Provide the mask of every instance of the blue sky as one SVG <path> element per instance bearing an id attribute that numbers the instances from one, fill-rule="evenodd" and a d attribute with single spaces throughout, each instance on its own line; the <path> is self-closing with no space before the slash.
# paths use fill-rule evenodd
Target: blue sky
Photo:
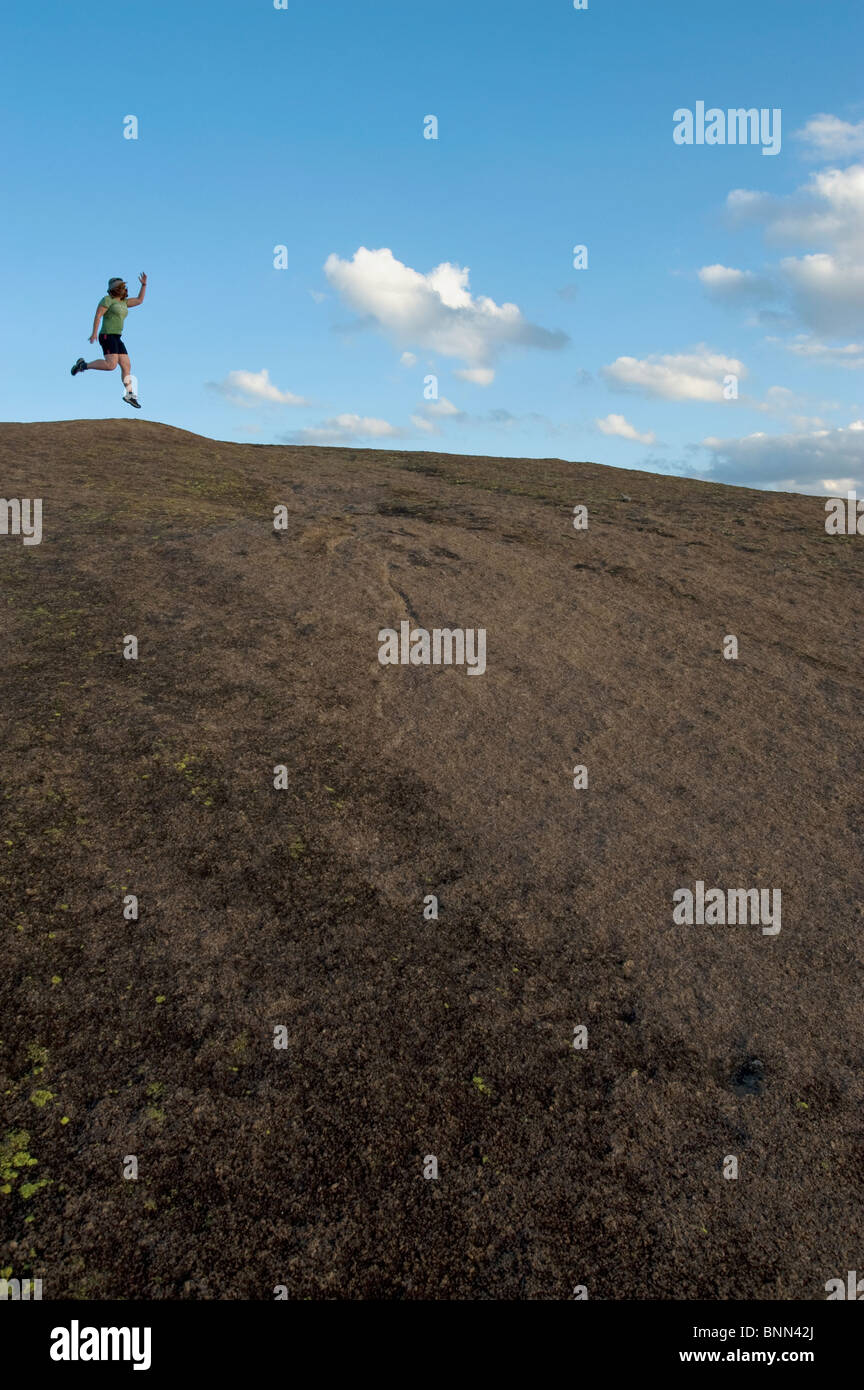
<path id="1" fill-rule="evenodd" d="M 55 1 L 5 12 L 0 93 L 5 214 L 0 230 L 7 330 L 0 349 L 2 419 L 102 418 L 126 414 L 119 374 L 68 375 L 75 357 L 98 355 L 86 339 L 109 276 L 150 276 L 146 305 L 130 311 L 125 334 L 146 418 L 239 442 L 314 442 L 511 456 L 571 458 L 814 493 L 864 486 L 864 106 L 859 78 L 864 22 L 859 0 L 736 0 L 695 6 L 692 0 L 592 0 L 580 11 L 569 1 L 345 0 L 224 0 L 72 5 Z M 676 144 L 673 113 L 700 103 L 723 112 L 739 107 L 782 112 L 780 153 L 763 155 L 761 144 Z M 124 139 L 124 117 L 137 116 L 138 139 Z M 573 268 L 575 245 L 587 246 L 588 268 Z M 437 117 L 438 139 L 424 139 L 424 119 Z M 275 247 L 286 247 L 286 269 L 274 268 Z"/>

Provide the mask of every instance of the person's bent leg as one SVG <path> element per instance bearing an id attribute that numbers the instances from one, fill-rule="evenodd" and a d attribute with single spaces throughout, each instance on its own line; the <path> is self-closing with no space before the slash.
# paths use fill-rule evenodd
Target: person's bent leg
<path id="1" fill-rule="evenodd" d="M 135 388 L 136 384 L 131 373 L 131 366 L 129 357 L 124 353 L 120 353 L 119 359 L 125 390 L 124 401 L 134 408 L 139 409 L 141 408 L 137 398 L 137 394 Z"/>
<path id="2" fill-rule="evenodd" d="M 87 364 L 87 369 L 104 370 L 113 370 L 117 367 L 118 358 L 117 354 L 110 354 L 105 356 L 102 360 L 96 360 Z"/>

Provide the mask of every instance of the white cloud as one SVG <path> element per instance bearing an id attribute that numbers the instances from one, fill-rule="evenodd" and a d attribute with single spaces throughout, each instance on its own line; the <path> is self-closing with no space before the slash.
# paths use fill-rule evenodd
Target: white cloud
<path id="1" fill-rule="evenodd" d="M 221 383 L 208 383 L 211 389 L 215 390 L 236 404 L 248 407 L 263 403 L 284 404 L 294 406 L 302 406 L 310 404 L 307 400 L 288 391 L 280 391 L 270 380 L 267 368 L 257 373 L 243 370 L 230 371 Z"/>
<path id="2" fill-rule="evenodd" d="M 773 386 L 766 391 L 764 399 L 760 401 L 747 398 L 745 403 L 760 411 L 785 420 L 788 426 L 797 432 L 811 431 L 825 426 L 824 419 L 802 413 L 803 408 L 808 404 L 807 398 L 785 387 Z"/>
<path id="3" fill-rule="evenodd" d="M 864 489 L 864 421 L 855 421 L 846 428 L 818 429 L 781 435 L 769 435 L 761 432 L 737 439 L 706 438 L 702 445 L 711 452 L 709 472 L 712 481 L 816 494 L 834 491 L 839 474 L 844 488 Z"/>
<path id="4" fill-rule="evenodd" d="M 717 264 L 700 268 L 698 273 L 700 281 L 708 287 L 717 287 L 724 290 L 729 286 L 737 286 L 748 277 L 751 273 Z"/>
<path id="5" fill-rule="evenodd" d="M 850 123 L 829 113 L 820 113 L 810 118 L 800 131 L 795 132 L 795 137 L 808 146 L 811 157 L 829 159 L 846 159 L 864 153 L 864 122 Z"/>
<path id="6" fill-rule="evenodd" d="M 457 418 L 461 421 L 468 421 L 469 417 L 460 408 L 456 406 L 447 398 L 442 396 L 437 400 L 425 402 L 411 417 L 412 423 L 419 429 L 428 433 L 440 433 L 436 422 L 449 418 Z"/>
<path id="7" fill-rule="evenodd" d="M 612 364 L 601 369 L 604 378 L 611 387 L 669 400 L 724 401 L 724 379 L 728 376 L 745 377 L 748 371 L 739 360 L 713 352 L 703 344 L 689 353 L 660 355 L 655 354 L 643 359 L 626 356 L 620 357 Z"/>
<path id="8" fill-rule="evenodd" d="M 788 388 L 780 386 L 773 386 L 767 390 L 764 401 L 760 404 L 759 408 L 767 410 L 776 409 L 782 411 L 793 407 L 798 399 L 795 392 Z"/>
<path id="9" fill-rule="evenodd" d="M 437 400 L 427 403 L 424 407 L 424 411 L 427 415 L 444 417 L 449 416 L 458 416 L 463 414 L 459 407 L 455 406 L 448 398 L 442 396 Z"/>
<path id="10" fill-rule="evenodd" d="M 315 444 L 321 445 L 350 443 L 358 440 L 400 437 L 404 432 L 386 421 L 372 417 L 362 417 L 353 413 L 343 413 L 322 422 L 319 426 L 300 429 L 282 437 L 285 442 Z"/>
<path id="11" fill-rule="evenodd" d="M 499 304 L 487 296 L 473 297 L 469 289 L 469 269 L 445 261 L 425 275 L 398 261 L 387 247 L 375 250 L 360 247 L 349 262 L 332 253 L 323 267 L 328 280 L 344 301 L 360 315 L 375 322 L 398 346 L 408 349 L 419 347 L 463 362 L 469 369 L 490 371 L 493 362 L 503 350 L 513 347 L 562 348 L 569 339 L 563 332 L 552 332 L 526 320 L 515 303 Z"/>
<path id="12" fill-rule="evenodd" d="M 706 293 L 711 298 L 719 302 L 737 304 L 750 303 L 775 297 L 776 290 L 771 281 L 752 272 L 725 266 L 720 263 L 703 267 L 698 272 L 698 277 Z"/>
<path id="13" fill-rule="evenodd" d="M 815 172 L 804 186 L 791 195 L 776 196 L 742 189 L 731 190 L 727 198 L 727 208 L 735 222 L 762 224 L 767 236 L 775 243 L 790 242 L 802 244 L 822 242 L 835 252 L 852 253 L 859 244 L 864 216 L 864 164 L 855 164 L 843 170 L 834 168 Z"/>
<path id="14" fill-rule="evenodd" d="M 400 357 L 400 364 L 407 367 L 412 367 L 416 365 L 418 359 L 415 354 L 409 351 L 404 351 Z"/>
<path id="15" fill-rule="evenodd" d="M 482 428 L 511 433 L 517 433 L 525 429 L 540 430 L 547 436 L 559 436 L 572 433 L 573 423 L 556 422 L 537 412 L 528 412 L 519 416 L 501 406 L 482 413 L 469 413 L 455 406 L 443 396 L 439 401 L 426 403 L 410 418 L 416 428 L 428 434 L 441 434 L 440 424 L 447 419 L 458 420 L 460 427 L 475 429 Z"/>
<path id="16" fill-rule="evenodd" d="M 846 479 L 823 479 L 822 484 L 827 493 L 836 494 L 852 491 L 857 491 L 854 478 Z"/>
<path id="17" fill-rule="evenodd" d="M 791 242 L 807 248 L 805 255 L 785 257 L 779 265 L 779 278 L 799 319 L 809 328 L 832 337 L 859 331 L 864 324 L 864 163 L 841 169 L 831 168 L 813 174 L 807 184 L 792 195 L 780 197 L 743 190 L 732 190 L 726 204 L 735 221 L 761 224 L 767 239 L 775 243 Z"/>
<path id="18" fill-rule="evenodd" d="M 800 334 L 790 341 L 783 343 L 786 350 L 796 355 L 813 360 L 818 364 L 856 369 L 864 368 L 864 343 L 850 343 L 843 345 L 829 345 L 807 334 Z"/>
<path id="19" fill-rule="evenodd" d="M 595 426 L 605 435 L 618 437 L 647 445 L 656 443 L 656 437 L 653 432 L 641 433 L 621 415 L 613 413 L 602 419 L 595 419 Z"/>
<path id="20" fill-rule="evenodd" d="M 802 320 L 819 330 L 830 334 L 852 331 L 864 324 L 864 261 L 857 263 L 825 253 L 816 253 L 799 259 L 785 258 L 780 265 L 792 289 L 795 306 Z"/>
<path id="21" fill-rule="evenodd" d="M 495 377 L 495 373 L 494 369 L 483 367 L 455 369 L 453 374 L 457 377 L 470 383 L 484 387 L 491 385 Z"/>

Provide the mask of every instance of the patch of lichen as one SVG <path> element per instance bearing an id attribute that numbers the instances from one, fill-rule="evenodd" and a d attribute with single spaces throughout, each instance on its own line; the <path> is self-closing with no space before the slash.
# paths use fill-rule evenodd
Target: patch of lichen
<path id="1" fill-rule="evenodd" d="M 30 1169 L 38 1165 L 38 1160 L 29 1153 L 30 1135 L 26 1130 L 13 1130 L 8 1132 L 0 1142 L 0 1195 L 8 1196 L 16 1192 L 25 1200 L 29 1199 L 35 1192 L 49 1184 L 50 1180 L 46 1178 L 30 1181 L 19 1182 L 20 1178 Z"/>

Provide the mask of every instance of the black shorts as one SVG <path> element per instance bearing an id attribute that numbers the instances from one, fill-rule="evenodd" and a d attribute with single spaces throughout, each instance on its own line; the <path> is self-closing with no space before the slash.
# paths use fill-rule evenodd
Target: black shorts
<path id="1" fill-rule="evenodd" d="M 120 335 L 116 334 L 100 333 L 98 336 L 98 342 L 103 351 L 103 355 L 123 354 L 129 355 Z"/>

